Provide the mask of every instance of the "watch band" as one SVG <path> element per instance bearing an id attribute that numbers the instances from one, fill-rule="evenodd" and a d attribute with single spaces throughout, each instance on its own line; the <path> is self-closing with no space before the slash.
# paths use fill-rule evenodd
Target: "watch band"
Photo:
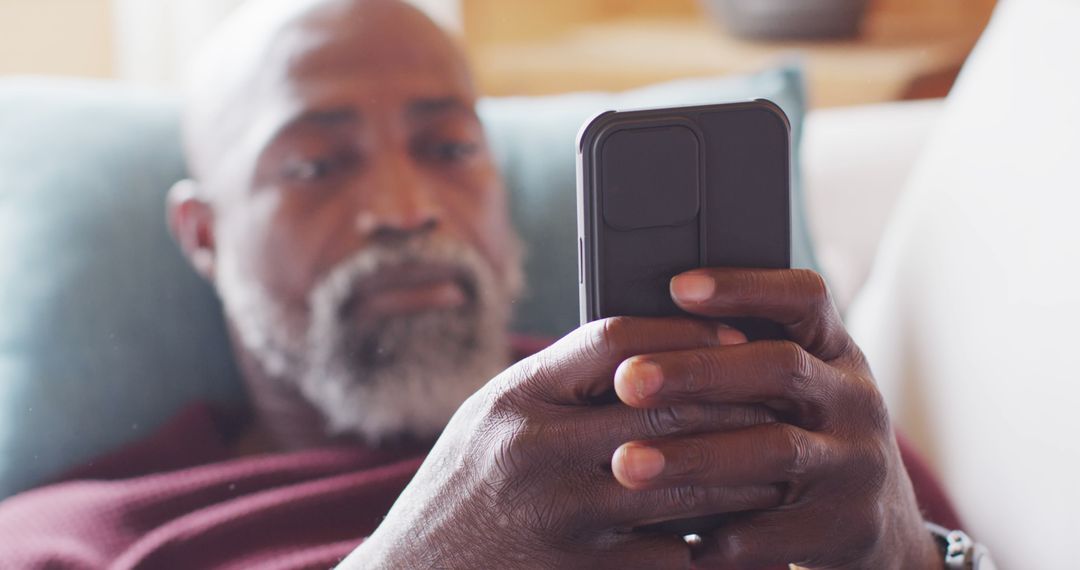
<path id="1" fill-rule="evenodd" d="M 998 570 L 990 555 L 989 552 L 983 545 L 976 543 L 965 533 L 959 530 L 949 530 L 937 524 L 926 522 L 925 525 L 941 548 L 944 559 L 944 569 L 949 570 Z M 805 570 L 794 564 L 789 564 L 789 570 Z"/>
<path id="2" fill-rule="evenodd" d="M 926 526 L 938 543 L 942 550 L 944 558 L 944 566 L 946 570 L 996 570 L 996 566 L 985 547 L 976 543 L 965 533 L 959 530 L 949 530 L 936 524 L 927 522 Z"/>

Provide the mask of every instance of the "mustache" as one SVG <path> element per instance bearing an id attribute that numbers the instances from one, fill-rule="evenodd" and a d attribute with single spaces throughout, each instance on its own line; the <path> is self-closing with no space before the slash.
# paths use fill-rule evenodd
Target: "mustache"
<path id="1" fill-rule="evenodd" d="M 458 284 L 468 299 L 467 307 L 475 305 L 480 295 L 479 272 L 483 261 L 473 247 L 461 242 L 448 240 L 416 240 L 391 244 L 373 244 L 341 261 L 325 275 L 313 289 L 308 300 L 315 318 L 342 318 L 365 297 L 377 292 L 395 287 L 450 280 Z"/>

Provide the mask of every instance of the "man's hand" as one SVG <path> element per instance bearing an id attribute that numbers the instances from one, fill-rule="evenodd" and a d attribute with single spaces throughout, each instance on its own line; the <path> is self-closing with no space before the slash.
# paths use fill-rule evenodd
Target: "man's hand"
<path id="1" fill-rule="evenodd" d="M 370 568 L 687 568 L 691 563 L 691 552 L 683 538 L 674 534 L 634 532 L 629 530 L 652 523 L 719 513 L 739 512 L 780 506 L 785 491 L 771 481 L 740 483 L 726 480 L 710 486 L 691 478 L 682 483 L 670 480 L 652 490 L 627 489 L 618 483 L 610 471 L 612 453 L 626 442 L 744 428 L 777 420 L 764 406 L 684 403 L 671 406 L 627 407 L 613 396 L 613 378 L 617 367 L 630 356 L 677 351 L 703 361 L 725 345 L 743 341 L 741 334 L 718 323 L 691 319 L 648 319 L 616 318 L 585 325 L 546 350 L 513 366 L 488 384 L 461 407 L 415 477 L 376 532 L 342 566 Z"/>
<path id="2" fill-rule="evenodd" d="M 705 536 L 694 554 L 696 567 L 752 568 L 792 562 L 808 568 L 942 568 L 942 559 L 925 528 L 891 428 L 887 411 L 863 356 L 846 332 L 819 275 L 808 271 L 706 269 L 683 274 L 672 281 L 672 296 L 685 311 L 707 317 L 762 317 L 783 325 L 791 341 L 762 341 L 691 351 L 634 356 L 621 364 L 616 375 L 616 391 L 623 402 L 639 409 L 664 409 L 689 403 L 710 403 L 723 406 L 760 404 L 772 409 L 780 421 L 739 430 L 635 441 L 622 446 L 612 458 L 613 473 L 625 487 L 648 493 L 666 489 L 730 488 L 749 489 L 777 483 L 784 493 L 781 506 L 730 516 L 727 523 Z"/>

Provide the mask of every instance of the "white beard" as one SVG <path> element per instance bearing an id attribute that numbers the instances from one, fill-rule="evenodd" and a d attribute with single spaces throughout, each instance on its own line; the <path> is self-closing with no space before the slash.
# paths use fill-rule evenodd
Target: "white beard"
<path id="1" fill-rule="evenodd" d="M 514 258 L 506 275 L 499 276 L 473 248 L 456 242 L 415 240 L 395 247 L 372 245 L 338 264 L 313 288 L 308 299 L 308 316 L 296 315 L 270 296 L 262 287 L 244 275 L 235 259 L 228 255 L 219 256 L 218 290 L 242 344 L 269 376 L 294 387 L 323 415 L 328 435 L 349 434 L 374 444 L 400 438 L 430 439 L 439 433 L 462 402 L 508 365 L 507 334 L 511 303 L 521 286 L 520 261 Z M 360 324 L 343 314 L 358 285 L 386 268 L 431 264 L 458 266 L 468 278 L 471 296 L 464 307 L 383 318 Z"/>

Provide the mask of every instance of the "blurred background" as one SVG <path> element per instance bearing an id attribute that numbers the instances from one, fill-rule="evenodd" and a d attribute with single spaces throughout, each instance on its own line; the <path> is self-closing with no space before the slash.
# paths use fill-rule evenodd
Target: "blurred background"
<path id="1" fill-rule="evenodd" d="M 672 0 L 413 0 L 437 20 L 459 35 L 473 62 L 483 92 L 488 95 L 543 94 L 587 90 L 618 90 L 680 77 L 714 75 L 758 69 L 785 57 L 800 57 L 807 68 L 812 107 L 826 107 L 945 96 L 990 16 L 996 0 Z M 109 78 L 166 88 L 178 85 L 185 59 L 216 23 L 238 4 L 240 0 L 0 0 L 0 74 L 54 74 Z M 799 13 L 810 4 L 834 15 L 824 20 Z M 806 38 L 814 33 L 831 37 Z"/>
<path id="2" fill-rule="evenodd" d="M 1080 277 L 1080 194 L 1075 165 L 1080 152 L 1079 0 L 413 0 L 462 41 L 485 99 L 479 106 L 517 203 L 519 228 L 534 241 L 536 315 L 576 320 L 573 135 L 585 117 L 600 109 L 632 107 L 643 97 L 707 95 L 710 101 L 767 96 L 787 100 L 797 164 L 794 223 L 805 219 L 818 268 L 825 274 L 851 332 L 868 356 L 896 424 L 937 469 L 975 537 L 990 544 L 1004 569 L 1075 567 L 1068 549 L 1080 524 L 1080 489 L 1072 481 L 1080 467 L 1080 382 L 1074 360 L 1080 301 L 1073 290 Z M 241 0 L 0 0 L 0 439 L 0 499 L 72 464 L 149 432 L 192 398 L 236 399 L 241 392 L 227 351 L 216 301 L 180 258 L 163 225 L 163 189 L 185 174 L 177 134 L 177 90 L 189 55 Z M 68 77 L 42 81 L 24 75 Z"/>

